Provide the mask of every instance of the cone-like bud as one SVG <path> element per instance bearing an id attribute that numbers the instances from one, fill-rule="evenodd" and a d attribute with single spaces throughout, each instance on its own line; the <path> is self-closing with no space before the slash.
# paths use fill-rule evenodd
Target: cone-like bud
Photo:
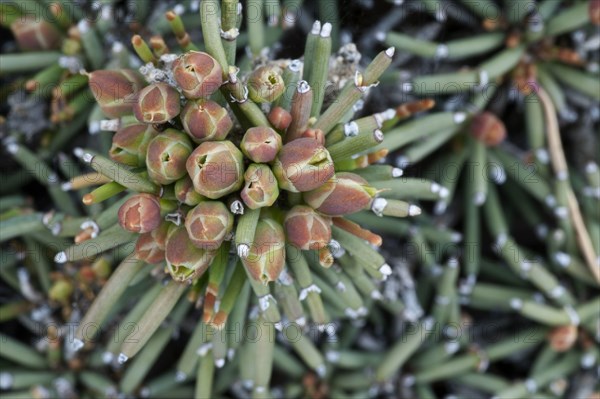
<path id="1" fill-rule="evenodd" d="M 254 242 L 251 245 L 248 256 L 242 259 L 244 265 L 249 273 L 255 280 L 260 281 L 266 284 L 270 281 L 275 281 L 279 276 L 283 268 L 285 260 L 285 238 L 282 226 L 272 219 L 263 219 L 258 222 L 254 238 Z"/>
<path id="2" fill-rule="evenodd" d="M 211 199 L 216 199 L 240 189 L 243 183 L 243 154 L 229 141 L 220 141 L 218 142 L 204 142 L 197 147 L 189 157 L 186 164 L 187 171 L 192 180 L 195 190 L 202 195 Z"/>
<path id="3" fill-rule="evenodd" d="M 376 193 L 376 190 L 369 186 L 367 181 L 354 173 L 342 172 L 337 174 L 323 185 L 314 190 L 304 193 L 303 197 L 306 202 L 317 211 L 326 215 L 333 216 L 340 216 L 357 212 L 368 207 Z"/>
<path id="4" fill-rule="evenodd" d="M 268 119 L 272 126 L 278 130 L 283 131 L 287 129 L 291 123 L 292 119 L 290 112 L 279 106 L 273 108 L 268 115 Z"/>
<path id="5" fill-rule="evenodd" d="M 245 184 L 240 194 L 245 204 L 251 209 L 255 209 L 263 207 L 267 207 L 273 205 L 279 195 L 278 183 L 269 166 L 262 164 L 250 164 L 244 174 Z"/>
<path id="6" fill-rule="evenodd" d="M 494 114 L 486 111 L 474 117 L 471 123 L 470 130 L 472 135 L 477 139 L 483 142 L 487 147 L 493 147 L 503 142 L 506 137 L 506 129 L 504 123 Z"/>
<path id="7" fill-rule="evenodd" d="M 326 247 L 331 240 L 331 221 L 330 219 L 315 212 L 311 207 L 303 205 L 296 205 L 286 215 L 284 223 L 287 241 L 294 246 L 303 250 L 311 250 L 320 249 Z"/>
<path id="8" fill-rule="evenodd" d="M 282 147 L 282 140 L 280 135 L 271 128 L 262 126 L 258 127 L 253 127 L 247 130 L 243 137 L 240 146 L 244 154 L 253 161 L 259 163 L 265 163 L 273 161 Z"/>
<path id="9" fill-rule="evenodd" d="M 251 74 L 248 80 L 248 88 L 250 97 L 254 102 L 261 103 L 269 103 L 274 101 L 282 95 L 285 90 L 285 84 L 278 68 L 269 66 L 263 66 L 255 69 Z"/>
<path id="10" fill-rule="evenodd" d="M 180 95 L 176 89 L 165 83 L 156 83 L 142 89 L 137 95 L 137 101 L 133 106 L 133 111 L 136 118 L 141 122 L 152 124 L 156 124 L 165 123 L 177 116 L 180 112 Z"/>
<path id="11" fill-rule="evenodd" d="M 129 231 L 137 233 L 147 233 L 157 228 L 161 224 L 160 205 L 158 198 L 152 194 L 141 193 L 133 196 L 124 203 L 120 208 L 118 212 L 118 219 L 122 228 Z"/>
<path id="12" fill-rule="evenodd" d="M 176 182 L 174 187 L 175 195 L 178 201 L 182 203 L 190 206 L 194 206 L 206 199 L 196 192 L 194 188 L 193 184 L 190 178 L 186 175 L 181 179 Z"/>
<path id="13" fill-rule="evenodd" d="M 234 219 L 232 214 L 222 202 L 218 201 L 203 201 L 187 213 L 185 225 L 189 238 L 193 244 L 200 248 L 215 250 L 219 247 L 231 232 L 233 228 Z"/>
<path id="14" fill-rule="evenodd" d="M 165 247 L 170 224 L 169 222 L 163 221 L 158 227 L 150 232 L 144 233 L 140 235 L 136 243 L 134 254 L 135 254 L 136 259 L 144 261 L 151 264 L 157 264 L 161 262 L 165 259 Z"/>
<path id="15" fill-rule="evenodd" d="M 131 113 L 135 98 L 132 94 L 136 93 L 145 86 L 145 82 L 141 74 L 135 70 L 125 69 L 117 70 L 101 70 L 95 71 L 89 74 L 89 86 L 96 101 L 99 105 L 106 116 L 110 118 L 117 118 Z"/>
<path id="16" fill-rule="evenodd" d="M 207 98 L 211 96 L 220 87 L 223 82 L 222 77 L 223 70 L 217 61 L 207 53 L 195 51 L 189 51 L 177 59 L 173 64 L 173 76 L 185 96 L 190 99 Z"/>
<path id="17" fill-rule="evenodd" d="M 189 238 L 186 228 L 182 227 L 171 227 L 166 243 L 165 258 L 167 262 L 167 269 L 174 280 L 182 282 L 190 282 L 199 277 L 205 272 L 215 255 L 215 251 L 209 251 L 195 246 Z"/>
<path id="18" fill-rule="evenodd" d="M 149 143 L 159 133 L 151 125 L 145 124 L 138 124 L 134 124 L 119 128 L 113 137 L 112 144 L 109 154 L 112 159 L 120 163 L 131 166 L 137 167 L 145 165 L 146 155 Z"/>
<path id="19" fill-rule="evenodd" d="M 43 19 L 32 16 L 19 17 L 12 23 L 10 27 L 14 37 L 18 44 L 20 49 L 26 51 L 33 51 L 57 49 L 61 46 L 61 35 L 54 25 Z"/>
<path id="20" fill-rule="evenodd" d="M 199 143 L 206 141 L 217 141 L 224 140 L 233 126 L 233 122 L 229 116 L 227 110 L 212 100 L 200 99 L 195 101 L 188 101 L 181 114 L 181 119 L 184 129 L 190 136 L 194 142 Z"/>
<path id="21" fill-rule="evenodd" d="M 147 152 L 146 161 L 147 168 L 150 178 L 157 183 L 164 185 L 172 183 L 185 176 L 186 170 L 186 162 L 192 151 L 192 146 L 187 135 L 174 129 L 168 129 L 150 141 Z"/>
<path id="22" fill-rule="evenodd" d="M 304 192 L 309 191 L 321 186 L 334 175 L 334 165 L 328 151 L 314 139 L 308 138 L 299 138 L 283 146 L 273 165 L 273 170 L 281 188 L 294 192 Z"/>

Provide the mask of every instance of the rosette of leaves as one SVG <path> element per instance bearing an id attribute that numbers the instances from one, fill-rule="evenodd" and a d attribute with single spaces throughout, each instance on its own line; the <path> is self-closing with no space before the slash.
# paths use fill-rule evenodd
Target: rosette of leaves
<path id="1" fill-rule="evenodd" d="M 117 247 L 133 249 L 133 253 L 120 264 L 78 327 L 73 344 L 77 351 L 91 343 L 84 331 L 89 322 L 101 325 L 113 304 L 126 294 L 130 280 L 143 269 L 165 276 L 166 285 L 134 316 L 140 339 L 122 341 L 116 357 L 121 364 L 134 356 L 128 390 L 136 389 L 147 370 L 146 353 L 159 354 L 151 343 L 159 339 L 159 327 L 172 311 L 194 303 L 203 310 L 199 329 L 211 327 L 215 332 L 202 353 L 222 368 L 228 353 L 233 358 L 240 343 L 221 339 L 227 329 L 248 325 L 248 305 L 256 306 L 259 320 L 268 331 L 283 330 L 290 324 L 306 328 L 309 323 L 324 331 L 331 320 L 364 316 L 371 301 L 382 299 L 377 284 L 392 272 L 377 248 L 383 239 L 345 216 L 366 210 L 381 219 L 419 215 L 421 209 L 404 198 L 439 199 L 445 195 L 441 187 L 430 181 L 400 181 L 401 169 L 378 163 L 389 152 L 385 147 L 386 132 L 414 111 L 430 108 L 430 103 L 385 110 L 368 116 L 355 116 L 356 106 L 393 60 L 393 48 L 380 52 L 364 70 L 354 70 L 334 102 L 323 108 L 331 50 L 331 25 L 315 23 L 306 44 L 304 61 L 273 60 L 242 73 L 235 65 L 235 52 L 224 51 L 237 37 L 218 33 L 237 19 L 232 18 L 230 3 L 225 1 L 219 17 L 216 1 L 203 1 L 200 8 L 205 51 L 190 50 L 177 54 L 160 54 L 138 36 L 132 44 L 145 64 L 139 71 L 122 69 L 93 71 L 89 73 L 90 87 L 102 110 L 116 130 L 108 157 L 86 149 L 78 152 L 82 160 L 110 180 L 83 197 L 86 204 L 96 204 L 127 190 L 128 194 L 111 216 L 118 217 L 118 223 L 56 255 L 57 263 L 67 263 Z M 259 373 L 250 378 L 255 396 L 263 395 L 269 384 L 274 340 L 259 341 Z M 326 372 L 325 360 L 307 336 L 291 344 L 299 357 L 322 377 Z M 196 372 L 212 373 L 193 356 L 180 365 L 178 378 L 184 379 Z M 395 313 L 403 309 L 398 297 L 385 305 Z M 200 342 L 194 339 L 185 352 L 195 354 Z"/>

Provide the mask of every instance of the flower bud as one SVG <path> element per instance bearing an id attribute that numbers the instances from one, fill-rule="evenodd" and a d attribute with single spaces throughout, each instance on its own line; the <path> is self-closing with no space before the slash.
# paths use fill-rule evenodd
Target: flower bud
<path id="1" fill-rule="evenodd" d="M 279 195 L 278 183 L 270 168 L 264 164 L 250 164 L 244 174 L 245 185 L 240 194 L 245 204 L 251 209 L 255 209 L 263 207 L 267 207 L 273 205 Z"/>
<path id="2" fill-rule="evenodd" d="M 188 138 L 185 134 L 174 129 L 168 129 L 150 141 L 147 152 L 146 158 L 146 162 L 148 173 L 151 179 L 157 183 L 164 185 L 172 183 L 185 176 L 186 169 L 185 168 L 186 162 L 192 151 L 192 146 Z"/>
<path id="3" fill-rule="evenodd" d="M 253 243 L 247 256 L 242 259 L 243 265 L 255 281 L 261 281 L 266 284 L 270 281 L 275 281 L 278 277 L 283 269 L 285 260 L 285 238 L 282 226 L 272 219 L 260 219 L 257 225 Z"/>
<path id="4" fill-rule="evenodd" d="M 223 242 L 232 231 L 234 219 L 232 214 L 222 202 L 218 201 L 203 201 L 187 213 L 185 225 L 190 240 L 196 247 L 212 250 L 216 250 Z"/>
<path id="5" fill-rule="evenodd" d="M 269 103 L 274 101 L 282 95 L 285 90 L 285 84 L 277 67 L 263 66 L 254 70 L 250 75 L 248 82 L 248 88 L 250 97 L 254 102 L 261 103 Z"/>
<path id="6" fill-rule="evenodd" d="M 199 143 L 206 141 L 217 141 L 224 140 L 234 125 L 226 109 L 222 107 L 214 101 L 204 99 L 200 99 L 195 101 L 188 101 L 181 114 L 181 120 L 184 129 L 189 135 L 194 142 Z"/>
<path id="7" fill-rule="evenodd" d="M 253 127 L 247 130 L 242 139 L 240 146 L 244 154 L 254 162 L 261 163 L 265 163 L 273 161 L 282 147 L 282 140 L 280 135 L 271 128 L 262 126 L 258 127 Z"/>
<path id="8" fill-rule="evenodd" d="M 371 202 L 376 193 L 375 189 L 369 186 L 367 181 L 354 173 L 342 172 L 337 174 L 323 185 L 314 190 L 308 192 L 303 195 L 304 201 L 317 211 L 326 215 L 333 216 L 340 216 L 357 212 L 366 208 Z"/>
<path id="9" fill-rule="evenodd" d="M 321 216 L 310 207 L 303 205 L 297 205 L 287 212 L 284 223 L 287 241 L 293 245 L 303 250 L 310 250 L 325 248 L 331 240 L 331 220 L 325 216 Z"/>
<path id="10" fill-rule="evenodd" d="M 18 18 L 10 25 L 11 31 L 21 50 L 28 51 L 33 51 L 57 49 L 61 46 L 61 35 L 54 25 L 43 19 L 32 16 L 28 16 Z"/>
<path id="11" fill-rule="evenodd" d="M 174 280 L 181 282 L 191 282 L 202 275 L 207 269 L 215 255 L 215 251 L 209 251 L 205 249 L 196 247 L 189 238 L 185 227 L 172 227 L 167 238 L 166 244 L 165 257 L 167 264 L 167 270 Z"/>
<path id="12" fill-rule="evenodd" d="M 167 235 L 171 224 L 169 222 L 163 221 L 157 228 L 149 232 L 141 234 L 137 240 L 134 253 L 136 258 L 151 264 L 155 264 L 159 263 L 165 259 L 165 251 Z"/>
<path id="13" fill-rule="evenodd" d="M 180 112 L 180 95 L 176 89 L 165 83 L 156 83 L 142 89 L 137 95 L 137 101 L 133 106 L 133 112 L 138 121 L 150 124 L 156 124 L 165 123 L 177 116 Z"/>
<path id="14" fill-rule="evenodd" d="M 600 0 L 590 0 L 588 7 L 588 11 L 589 17 L 591 23 L 597 26 L 600 26 Z"/>
<path id="15" fill-rule="evenodd" d="M 578 336 L 578 330 L 577 326 L 573 325 L 564 325 L 556 327 L 549 333 L 548 340 L 550 345 L 554 351 L 559 352 L 565 352 L 571 349 L 577 340 Z"/>
<path id="16" fill-rule="evenodd" d="M 221 67 L 217 61 L 207 53 L 195 51 L 191 51 L 184 54 L 173 63 L 173 76 L 178 85 L 181 89 L 185 97 L 189 99 L 208 98 L 220 87 L 223 82 L 222 77 L 223 72 Z"/>
<path id="17" fill-rule="evenodd" d="M 206 199 L 194 190 L 193 184 L 190 178 L 186 175 L 175 183 L 174 189 L 177 200 L 185 205 L 194 206 Z"/>
<path id="18" fill-rule="evenodd" d="M 186 165 L 187 171 L 192 180 L 195 190 L 202 195 L 211 199 L 216 199 L 240 189 L 243 183 L 243 154 L 229 141 L 220 141 L 216 142 L 205 142 L 199 145 L 192 153 L 187 160 Z"/>
<path id="19" fill-rule="evenodd" d="M 278 155 L 273 165 L 273 170 L 281 188 L 293 192 L 305 192 L 315 189 L 323 184 L 334 175 L 334 165 L 328 151 L 314 139 L 308 138 L 299 138 L 284 145 Z"/>
<path id="20" fill-rule="evenodd" d="M 53 283 L 48 292 L 48 296 L 51 300 L 59 302 L 65 302 L 69 300 L 71 296 L 74 291 L 73 283 L 65 279 L 61 279 Z"/>
<path id="21" fill-rule="evenodd" d="M 315 140 L 321 145 L 325 145 L 325 136 L 322 130 L 320 129 L 312 129 L 312 128 L 304 131 L 301 135 L 301 137 L 310 138 Z"/>
<path id="22" fill-rule="evenodd" d="M 120 163 L 131 166 L 138 167 L 145 165 L 146 155 L 149 143 L 159 133 L 150 124 L 134 124 L 119 128 L 113 137 L 112 144 L 109 154 L 112 159 Z"/>
<path id="23" fill-rule="evenodd" d="M 105 115 L 110 118 L 117 118 L 131 113 L 135 98 L 131 95 L 136 93 L 145 86 L 145 82 L 142 76 L 137 71 L 128 69 L 120 69 L 118 70 L 99 70 L 90 73 L 88 83 L 94 97 Z"/>
<path id="24" fill-rule="evenodd" d="M 118 219 L 122 228 L 129 231 L 137 233 L 147 233 L 157 228 L 161 224 L 160 204 L 158 198 L 150 194 L 142 193 L 133 196 L 124 203 L 120 208 L 118 212 Z"/>
<path id="25" fill-rule="evenodd" d="M 283 108 L 278 106 L 273 108 L 268 115 L 268 119 L 274 128 L 282 131 L 286 130 L 291 123 L 292 119 L 291 113 Z"/>
<path id="26" fill-rule="evenodd" d="M 499 144 L 506 138 L 506 129 L 504 123 L 492 113 L 486 111 L 474 117 L 471 123 L 470 130 L 472 135 L 478 140 L 482 141 L 486 146 L 491 147 L 497 146 Z"/>

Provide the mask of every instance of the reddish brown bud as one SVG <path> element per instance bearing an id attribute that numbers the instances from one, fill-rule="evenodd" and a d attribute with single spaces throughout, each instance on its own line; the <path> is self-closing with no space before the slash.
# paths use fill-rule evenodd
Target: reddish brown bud
<path id="1" fill-rule="evenodd" d="M 152 124 L 156 124 L 165 123 L 177 116 L 180 112 L 180 96 L 177 90 L 165 83 L 156 83 L 142 89 L 137 95 L 137 101 L 133 106 L 133 111 L 136 118 L 141 122 Z"/>
<path id="2" fill-rule="evenodd" d="M 212 100 L 201 99 L 194 101 L 188 101 L 181 114 L 181 120 L 185 131 L 187 132 L 194 142 L 199 143 L 206 141 L 217 141 L 224 140 L 233 126 L 233 122 L 229 116 L 227 110 Z"/>
<path id="3" fill-rule="evenodd" d="M 142 76 L 137 71 L 128 69 L 121 69 L 117 70 L 101 70 L 95 71 L 89 74 L 89 86 L 95 99 L 106 116 L 110 118 L 117 118 L 131 113 L 135 99 L 132 95 L 140 90 L 145 86 L 145 82 Z"/>
<path id="4" fill-rule="evenodd" d="M 11 30 L 15 39 L 22 50 L 31 51 L 59 49 L 61 44 L 61 35 L 54 25 L 43 19 L 31 16 L 17 18 L 10 26 Z"/>
<path id="5" fill-rule="evenodd" d="M 158 198 L 150 194 L 142 193 L 133 196 L 124 203 L 120 208 L 118 212 L 118 219 L 122 228 L 129 231 L 139 233 L 147 233 L 157 228 L 161 222 L 160 205 Z"/>
<path id="6" fill-rule="evenodd" d="M 357 212 L 368 207 L 377 191 L 370 187 L 365 179 L 355 174 L 346 172 L 337 173 L 337 174 L 323 185 L 314 190 L 304 193 L 303 199 L 318 212 L 331 216 L 340 216 Z"/>
<path id="7" fill-rule="evenodd" d="M 284 223 L 287 241 L 293 245 L 303 250 L 310 250 L 325 248 L 331 240 L 331 219 L 320 215 L 314 211 L 311 207 L 303 205 L 296 205 L 286 215 Z"/>
<path id="8" fill-rule="evenodd" d="M 273 171 L 279 183 L 280 187 L 286 190 L 294 192 L 305 192 L 315 189 L 323 184 L 334 175 L 334 165 L 328 151 L 314 139 L 306 138 L 299 138 L 283 146 L 273 165 Z"/>
<path id="9" fill-rule="evenodd" d="M 216 199 L 240 189 L 243 183 L 243 154 L 229 141 L 220 141 L 218 142 L 204 142 L 194 150 L 187 160 L 186 165 L 187 171 L 194 185 L 195 190 L 202 195 L 211 199 Z"/>
<path id="10" fill-rule="evenodd" d="M 301 137 L 313 139 L 317 141 L 317 143 L 323 146 L 325 145 L 325 136 L 322 130 L 318 129 L 314 129 L 310 128 L 312 129 L 308 129 L 302 133 Z"/>
<path id="11" fill-rule="evenodd" d="M 248 81 L 248 87 L 250 98 L 257 103 L 262 103 L 273 102 L 282 95 L 285 90 L 285 84 L 278 68 L 269 66 L 263 66 L 254 70 L 250 75 Z"/>
<path id="12" fill-rule="evenodd" d="M 576 326 L 572 325 L 565 325 L 554 328 L 550 333 L 548 338 L 551 348 L 557 352 L 564 352 L 570 350 L 576 342 L 578 335 L 578 330 Z"/>
<path id="13" fill-rule="evenodd" d="M 256 209 L 273 205 L 279 195 L 278 185 L 274 175 L 268 166 L 264 164 L 250 164 L 244 175 L 245 185 L 240 194 L 245 204 L 251 209 Z"/>
<path id="14" fill-rule="evenodd" d="M 232 214 L 222 202 L 216 201 L 203 201 L 187 213 L 185 225 L 189 237 L 193 244 L 200 248 L 215 250 L 219 247 L 231 232 L 233 228 L 234 219 Z"/>
<path id="15" fill-rule="evenodd" d="M 261 219 L 258 223 L 254 237 L 254 241 L 251 245 L 248 255 L 242 259 L 244 266 L 253 279 L 260 281 L 266 284 L 270 281 L 275 281 L 279 276 L 284 267 L 285 257 L 285 238 L 282 226 L 272 219 Z"/>
<path id="16" fill-rule="evenodd" d="M 206 199 L 196 192 L 193 186 L 191 179 L 186 175 L 181 179 L 176 182 L 174 189 L 177 200 L 184 204 L 191 206 L 196 205 Z"/>
<path id="17" fill-rule="evenodd" d="M 169 222 L 163 221 L 158 227 L 150 232 L 141 234 L 137 241 L 134 253 L 136 258 L 151 264 L 157 264 L 164 260 L 165 254 L 166 241 L 171 223 Z"/>
<path id="18" fill-rule="evenodd" d="M 215 255 L 215 251 L 209 251 L 195 246 L 189 238 L 187 230 L 183 227 L 172 227 L 169 233 L 166 244 L 165 257 L 167 264 L 167 269 L 174 280 L 182 282 L 191 282 L 202 275 L 207 269 Z"/>
<path id="19" fill-rule="evenodd" d="M 147 150 L 149 142 L 159 134 L 151 125 L 143 124 L 134 124 L 119 128 L 113 137 L 112 144 L 109 154 L 112 159 L 123 164 L 136 167 L 143 166 L 145 163 Z"/>
<path id="20" fill-rule="evenodd" d="M 589 4 L 588 9 L 589 18 L 591 23 L 597 26 L 600 25 L 600 0 L 590 0 Z"/>
<path id="21" fill-rule="evenodd" d="M 157 183 L 163 185 L 171 184 L 186 175 L 186 162 L 192 151 L 192 146 L 187 135 L 174 129 L 168 129 L 150 141 L 147 152 L 146 162 L 148 173 L 151 179 Z"/>
<path id="22" fill-rule="evenodd" d="M 268 116 L 269 121 L 275 129 L 282 131 L 286 130 L 291 123 L 292 119 L 291 113 L 283 108 L 278 106 L 273 108 L 270 112 Z"/>
<path id="23" fill-rule="evenodd" d="M 486 146 L 491 147 L 497 146 L 499 144 L 506 138 L 506 129 L 504 123 L 492 113 L 486 111 L 474 117 L 471 123 L 470 130 L 472 135 L 477 139 L 483 142 Z"/>
<path id="24" fill-rule="evenodd" d="M 184 54 L 173 63 L 173 76 L 185 96 L 190 99 L 207 98 L 211 96 L 220 87 L 223 82 L 222 77 L 223 70 L 217 61 L 207 53 L 195 51 L 191 51 Z"/>
<path id="25" fill-rule="evenodd" d="M 265 163 L 273 161 L 282 147 L 282 140 L 280 135 L 271 128 L 262 126 L 260 127 L 253 127 L 247 130 L 241 142 L 240 146 L 244 154 L 253 161 L 259 163 Z"/>

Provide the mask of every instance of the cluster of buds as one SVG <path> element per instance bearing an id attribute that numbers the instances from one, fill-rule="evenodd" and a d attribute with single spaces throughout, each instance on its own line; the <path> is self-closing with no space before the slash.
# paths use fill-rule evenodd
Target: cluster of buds
<path id="1" fill-rule="evenodd" d="M 142 38 L 135 37 L 134 46 L 147 64 L 139 70 L 98 70 L 89 74 L 90 87 L 102 111 L 116 125 L 109 159 L 89 154 L 85 158 L 96 171 L 134 192 L 120 207 L 117 218 L 121 228 L 138 236 L 133 256 L 140 262 L 161 265 L 173 281 L 169 287 L 191 285 L 190 297 L 204 304 L 204 322 L 222 329 L 242 284 L 249 283 L 258 298 L 262 318 L 281 327 L 281 316 L 270 286 L 285 286 L 294 291 L 293 280 L 302 281 L 302 291 L 285 298 L 295 301 L 280 304 L 286 313 L 302 309 L 299 301 L 310 300 L 312 319 L 321 326 L 330 319 L 319 299 L 320 288 L 311 281 L 310 265 L 333 274 L 338 257 L 355 264 L 354 276 L 363 280 L 385 279 L 392 271 L 376 248 L 382 239 L 349 219 L 358 212 L 373 212 L 375 218 L 414 216 L 421 212 L 417 207 L 400 200 L 398 180 L 401 171 L 388 165 L 376 165 L 388 152 L 380 147 L 384 132 L 405 116 L 393 109 L 349 122 L 356 104 L 392 62 L 393 47 L 382 52 L 340 92 L 340 98 L 323 110 L 322 84 L 327 83 L 327 63 L 303 70 L 301 61 L 275 61 L 259 67 L 242 76 L 213 47 L 204 52 L 191 49 L 180 55 L 145 53 Z M 346 314 L 356 318 L 367 310 L 348 290 Z M 327 23 L 317 39 L 329 60 L 331 26 Z M 365 296 L 381 298 L 373 281 L 360 286 Z M 299 314 L 289 315 L 290 320 L 307 320 Z M 137 351 L 126 349 L 123 362 Z M 346 287 L 341 281 L 335 289 Z"/>

